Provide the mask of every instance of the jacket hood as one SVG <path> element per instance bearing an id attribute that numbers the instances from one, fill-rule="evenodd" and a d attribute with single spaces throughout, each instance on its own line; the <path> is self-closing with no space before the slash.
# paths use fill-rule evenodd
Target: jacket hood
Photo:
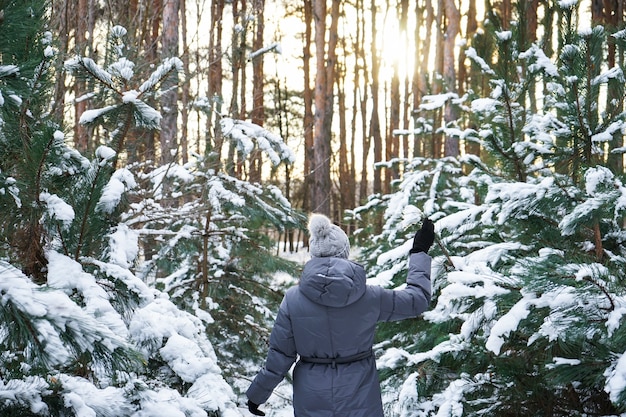
<path id="1" fill-rule="evenodd" d="M 313 258 L 305 265 L 299 285 L 300 291 L 310 300 L 318 304 L 331 307 L 340 307 L 352 304 L 364 295 L 366 288 L 366 279 L 365 272 L 362 266 L 343 258 L 325 257 L 321 258 Z"/>

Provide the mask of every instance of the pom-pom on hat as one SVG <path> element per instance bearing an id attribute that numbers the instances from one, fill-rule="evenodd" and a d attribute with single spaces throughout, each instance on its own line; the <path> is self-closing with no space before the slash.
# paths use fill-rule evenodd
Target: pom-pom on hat
<path id="1" fill-rule="evenodd" d="M 309 219 L 308 228 L 310 236 L 309 241 L 309 248 L 310 252 L 313 257 L 331 257 L 348 258 L 350 249 L 348 237 L 342 229 L 331 222 L 329 218 L 321 214 L 312 214 Z"/>

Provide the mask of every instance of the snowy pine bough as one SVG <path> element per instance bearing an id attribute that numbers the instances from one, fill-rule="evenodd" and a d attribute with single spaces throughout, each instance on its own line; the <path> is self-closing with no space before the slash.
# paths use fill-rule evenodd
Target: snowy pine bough
<path id="1" fill-rule="evenodd" d="M 428 125 L 428 112 L 454 101 L 476 127 L 468 130 L 450 125 L 441 129 L 443 133 L 481 144 L 481 154 L 434 161 L 424 157 L 405 162 L 405 172 L 390 195 L 372 196 L 367 204 L 350 212 L 348 217 L 363 224 L 363 261 L 368 265 L 371 283 L 392 286 L 403 283 L 407 252 L 423 215 L 435 221 L 438 238 L 431 251 L 435 258 L 433 308 L 413 323 L 381 326 L 377 355 L 387 413 L 398 417 L 503 415 L 616 416 L 626 413 L 626 248 L 626 190 L 623 173 L 616 174 L 610 164 L 613 157 L 623 155 L 624 147 L 613 145 L 614 136 L 624 134 L 624 113 L 609 109 L 623 98 L 624 67 L 607 68 L 585 65 L 582 58 L 597 52 L 596 43 L 606 42 L 606 33 L 600 26 L 588 31 L 575 32 L 572 44 L 564 45 L 560 58 L 550 60 L 536 44 L 521 53 L 515 43 L 515 33 L 501 33 L 495 37 L 499 53 L 512 63 L 506 67 L 492 67 L 470 47 L 467 55 L 491 84 L 490 93 L 481 97 L 470 91 L 464 98 L 447 93 L 425 99 L 419 126 L 414 133 L 426 138 L 434 128 Z M 542 108 L 533 112 L 528 105 L 530 82 L 546 82 Z M 619 94 L 602 112 L 597 106 L 600 89 L 610 89 Z M 371 238 L 371 217 L 383 216 L 382 232 Z M 514 77 L 501 71 L 525 68 Z M 613 35 L 623 42 L 622 32 Z"/>
<path id="2" fill-rule="evenodd" d="M 249 183 L 209 169 L 204 158 L 184 167 L 175 163 L 146 172 L 136 165 L 122 166 L 125 136 L 130 125 L 146 129 L 159 129 L 160 112 L 146 102 L 170 73 L 181 70 L 178 58 L 167 59 L 136 89 L 122 88 L 132 82 L 134 64 L 125 57 L 120 42 L 126 31 L 117 26 L 111 29 L 115 61 L 104 66 L 85 56 L 67 60 L 65 68 L 91 79 L 98 89 L 82 98 L 105 104 L 81 114 L 81 123 L 108 124 L 110 133 L 90 157 L 83 156 L 65 143 L 65 137 L 47 111 L 46 94 L 30 86 L 52 86 L 43 82 L 53 54 L 48 52 L 49 36 L 38 45 L 45 51 L 33 59 L 48 65 L 3 66 L 0 71 L 1 110 L 0 153 L 6 164 L 0 172 L 0 218 L 3 228 L 0 250 L 0 415 L 149 417 L 168 416 L 239 416 L 237 395 L 226 375 L 211 338 L 229 317 L 213 288 L 224 288 L 240 301 L 251 298 L 255 311 L 248 311 L 247 324 L 257 333 L 266 327 L 272 313 L 259 288 L 277 297 L 266 280 L 270 271 L 294 268 L 289 262 L 274 259 L 264 228 L 298 227 L 302 220 L 277 187 Z M 276 164 L 294 157 L 276 135 L 248 125 L 234 140 L 245 143 L 255 139 Z M 23 110 L 32 117 L 27 131 L 15 134 L 24 125 L 15 119 Z M 244 275 L 255 264 L 257 275 Z M 23 149 L 25 133 L 29 135 L 29 146 Z M 241 278 L 253 288 L 248 291 Z M 256 250 L 249 251 L 251 241 Z"/>

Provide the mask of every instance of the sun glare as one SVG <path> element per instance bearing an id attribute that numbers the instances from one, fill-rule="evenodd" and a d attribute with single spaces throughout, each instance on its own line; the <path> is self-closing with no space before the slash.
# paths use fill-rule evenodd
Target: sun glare
<path id="1" fill-rule="evenodd" d="M 398 30 L 388 30 L 383 33 L 381 45 L 381 50 L 380 54 L 382 59 L 381 74 L 384 77 L 381 79 L 390 79 L 393 73 L 397 73 L 398 77 L 402 79 L 412 74 L 415 61 L 415 53 L 411 45 L 409 47 L 405 34 L 401 34 Z"/>

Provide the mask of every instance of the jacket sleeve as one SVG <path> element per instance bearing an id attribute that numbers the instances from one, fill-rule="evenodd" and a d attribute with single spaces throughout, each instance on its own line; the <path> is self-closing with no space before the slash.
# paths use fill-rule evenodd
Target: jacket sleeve
<path id="1" fill-rule="evenodd" d="M 423 252 L 411 254 L 409 260 L 409 268 L 406 283 L 406 287 L 400 290 L 381 289 L 380 310 L 378 321 L 396 321 L 416 317 L 423 313 L 428 307 L 431 299 L 431 283 L 430 279 L 431 269 L 431 257 Z"/>
<path id="2" fill-rule="evenodd" d="M 264 367 L 259 372 L 246 392 L 247 398 L 257 405 L 265 403 L 274 389 L 282 380 L 296 360 L 296 351 L 293 332 L 287 306 L 286 297 L 282 302 L 270 336 L 269 350 Z"/>

